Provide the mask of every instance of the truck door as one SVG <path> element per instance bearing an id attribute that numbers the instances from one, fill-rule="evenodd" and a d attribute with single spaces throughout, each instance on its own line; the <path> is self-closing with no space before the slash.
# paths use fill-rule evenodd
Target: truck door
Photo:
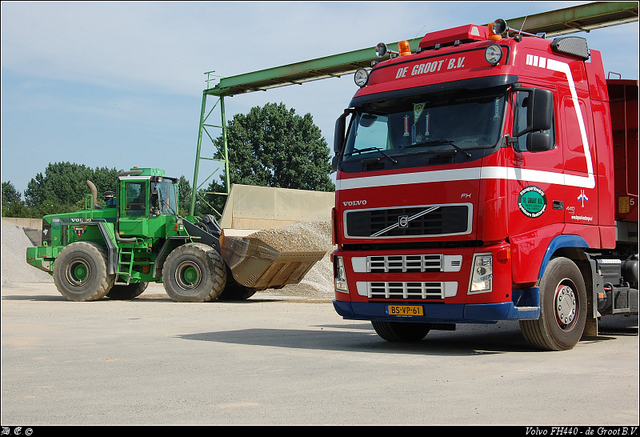
<path id="1" fill-rule="evenodd" d="M 556 92 L 552 90 L 554 103 L 551 128 L 547 130 L 532 131 L 523 135 L 517 136 L 521 132 L 527 127 L 530 120 L 527 114 L 532 108 L 532 92 L 525 90 L 516 90 L 511 94 L 512 120 L 512 134 L 518 138 L 509 150 L 510 157 L 508 182 L 509 188 L 509 233 L 513 246 L 513 255 L 516 260 L 513 264 L 513 278 L 515 282 L 527 283 L 537 281 L 538 271 L 527 261 L 536 250 L 546 250 L 545 235 L 560 233 L 564 225 L 564 214 L 565 188 L 563 184 L 563 149 L 559 146 L 556 129 L 557 121 L 555 106 L 557 99 Z M 527 148 L 528 136 L 541 133 L 549 135 L 549 150 L 532 151 Z"/>
<path id="2" fill-rule="evenodd" d="M 511 200 L 516 204 L 511 208 L 510 235 L 516 235 L 554 224 L 564 222 L 563 207 L 565 196 L 562 180 L 563 162 L 563 150 L 558 144 L 554 110 L 554 115 L 551 129 L 539 132 L 549 134 L 551 142 L 551 149 L 542 151 L 528 151 L 527 146 L 527 137 L 535 132 L 528 133 L 518 137 L 517 143 L 513 144 L 511 163 L 515 171 L 514 176 L 510 181 Z M 524 91 L 515 91 L 513 95 L 513 133 L 516 134 L 527 127 L 527 116 L 530 94 Z"/>
<path id="3" fill-rule="evenodd" d="M 146 236 L 148 233 L 148 223 L 147 219 L 148 211 L 149 187 L 148 180 L 140 180 L 136 181 L 125 181 L 121 185 L 120 206 L 119 232 L 121 237 L 134 236 Z"/>

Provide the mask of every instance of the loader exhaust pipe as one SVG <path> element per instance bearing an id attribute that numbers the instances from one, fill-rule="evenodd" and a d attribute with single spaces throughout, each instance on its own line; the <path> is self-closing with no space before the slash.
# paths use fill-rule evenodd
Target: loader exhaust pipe
<path id="1" fill-rule="evenodd" d="M 86 180 L 86 183 L 92 196 L 93 200 L 93 209 L 103 209 L 98 205 L 97 204 L 97 189 L 91 180 Z"/>

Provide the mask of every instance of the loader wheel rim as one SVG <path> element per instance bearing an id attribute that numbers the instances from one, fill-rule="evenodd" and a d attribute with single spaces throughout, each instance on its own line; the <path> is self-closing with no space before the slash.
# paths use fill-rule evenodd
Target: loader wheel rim
<path id="1" fill-rule="evenodd" d="M 90 271 L 91 273 L 90 267 L 87 262 L 83 259 L 73 259 L 68 265 L 66 269 L 66 277 L 69 283 L 74 286 L 81 286 L 87 283 L 91 276 Z"/>
<path id="2" fill-rule="evenodd" d="M 576 320 L 578 307 L 576 288 L 567 278 L 559 283 L 556 289 L 554 301 L 556 320 L 560 328 L 566 331 L 572 329 Z"/>
<path id="3" fill-rule="evenodd" d="M 191 261 L 185 261 L 179 264 L 175 272 L 175 279 L 177 284 L 183 289 L 187 290 L 191 290 L 197 288 L 200 283 L 202 279 L 202 271 L 199 265 Z"/>

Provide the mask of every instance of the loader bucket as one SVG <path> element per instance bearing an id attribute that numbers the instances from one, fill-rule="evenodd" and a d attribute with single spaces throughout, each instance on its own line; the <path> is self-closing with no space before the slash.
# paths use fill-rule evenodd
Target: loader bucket
<path id="1" fill-rule="evenodd" d="M 225 235 L 223 230 L 223 236 L 220 240 L 221 253 L 222 257 L 230 269 L 235 280 L 240 284 L 246 287 L 257 290 L 264 290 L 270 288 L 281 288 L 286 285 L 299 283 L 305 275 L 318 261 L 322 259 L 326 252 L 312 248 L 310 250 L 280 251 L 260 239 L 251 235 L 243 237 Z"/>

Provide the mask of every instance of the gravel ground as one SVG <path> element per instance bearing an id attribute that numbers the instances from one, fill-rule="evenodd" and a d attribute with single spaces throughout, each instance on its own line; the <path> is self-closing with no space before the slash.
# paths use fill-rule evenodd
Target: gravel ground
<path id="1" fill-rule="evenodd" d="M 250 236 L 260 238 L 278 250 L 287 251 L 303 248 L 307 250 L 325 250 L 328 254 L 313 267 L 299 284 L 289 285 L 277 290 L 270 289 L 258 293 L 311 297 L 331 298 L 333 294 L 333 272 L 330 255 L 334 248 L 332 243 L 330 222 L 300 222 L 289 226 L 274 230 L 259 231 Z M 26 263 L 26 248 L 32 245 L 21 226 L 2 224 L 2 287 L 9 287 L 22 283 L 53 282 L 52 276 Z"/>

